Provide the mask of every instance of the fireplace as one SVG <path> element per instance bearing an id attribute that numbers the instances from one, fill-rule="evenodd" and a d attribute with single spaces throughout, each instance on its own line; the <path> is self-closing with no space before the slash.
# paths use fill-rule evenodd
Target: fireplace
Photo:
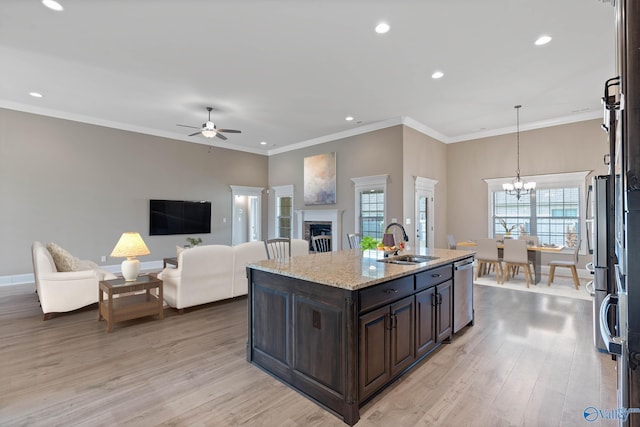
<path id="1" fill-rule="evenodd" d="M 311 240 L 312 236 L 325 235 L 333 237 L 332 232 L 332 225 L 331 221 L 305 221 L 304 226 L 304 239 L 309 242 L 309 249 L 311 253 L 313 250 Z"/>
<path id="2" fill-rule="evenodd" d="M 318 235 L 330 235 L 332 238 L 332 250 L 335 251 L 342 249 L 342 233 L 341 229 L 342 221 L 341 217 L 344 210 L 330 209 L 317 209 L 313 210 L 304 210 L 296 211 L 297 217 L 297 237 L 311 242 L 311 236 Z"/>

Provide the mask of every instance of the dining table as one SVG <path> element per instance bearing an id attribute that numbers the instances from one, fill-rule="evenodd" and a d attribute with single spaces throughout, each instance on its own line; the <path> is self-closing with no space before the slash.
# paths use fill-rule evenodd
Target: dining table
<path id="1" fill-rule="evenodd" d="M 527 245 L 527 254 L 529 262 L 534 266 L 534 275 L 535 277 L 534 284 L 540 283 L 541 278 L 541 253 L 563 253 L 565 247 L 558 245 Z M 472 240 L 457 242 L 457 249 L 467 249 L 471 250 L 477 246 L 476 242 Z M 499 259 L 503 257 L 504 243 L 499 239 L 497 243 Z"/>

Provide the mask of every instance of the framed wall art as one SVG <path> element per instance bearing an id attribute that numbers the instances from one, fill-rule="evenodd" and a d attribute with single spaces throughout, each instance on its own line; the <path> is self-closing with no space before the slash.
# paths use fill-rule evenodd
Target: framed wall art
<path id="1" fill-rule="evenodd" d="M 304 204 L 309 205 L 336 204 L 336 152 L 329 153 L 306 157 L 304 159 Z"/>

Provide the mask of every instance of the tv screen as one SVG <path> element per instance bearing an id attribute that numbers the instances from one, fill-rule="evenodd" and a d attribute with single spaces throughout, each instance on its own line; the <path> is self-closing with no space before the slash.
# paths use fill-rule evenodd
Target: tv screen
<path id="1" fill-rule="evenodd" d="M 211 233 L 211 202 L 203 201 L 152 200 L 150 202 L 150 224 L 149 235 L 197 234 Z"/>

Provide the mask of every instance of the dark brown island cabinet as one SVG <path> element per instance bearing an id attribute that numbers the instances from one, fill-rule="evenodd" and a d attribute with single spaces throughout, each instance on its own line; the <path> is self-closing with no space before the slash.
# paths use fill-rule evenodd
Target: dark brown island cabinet
<path id="1" fill-rule="evenodd" d="M 443 342 L 451 340 L 453 320 L 454 261 L 470 256 L 467 251 L 449 263 L 431 268 L 406 269 L 406 275 L 395 272 L 392 279 L 353 289 L 327 285 L 297 278 L 291 271 L 281 274 L 276 269 L 248 267 L 249 291 L 249 329 L 247 359 L 339 416 L 349 425 L 354 425 L 359 419 L 359 408 L 377 393 L 416 365 Z"/>

